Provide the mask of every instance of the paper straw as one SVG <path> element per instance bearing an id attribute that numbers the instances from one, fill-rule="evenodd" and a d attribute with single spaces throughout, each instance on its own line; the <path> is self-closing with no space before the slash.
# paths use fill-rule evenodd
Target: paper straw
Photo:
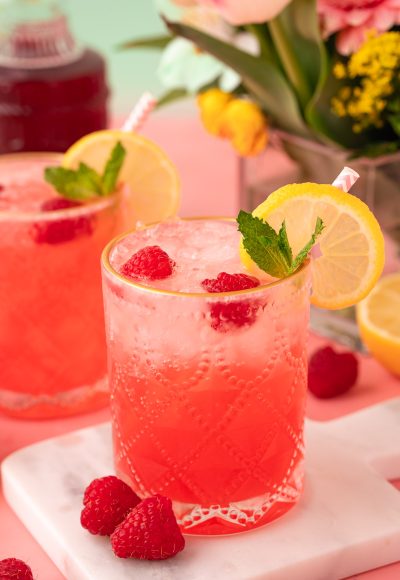
<path id="1" fill-rule="evenodd" d="M 340 189 L 345 192 L 349 192 L 350 189 L 360 177 L 358 173 L 352 169 L 348 167 L 344 167 L 343 169 L 333 182 L 332 185 Z"/>
<path id="2" fill-rule="evenodd" d="M 151 112 L 154 108 L 157 102 L 153 95 L 149 92 L 145 92 L 141 97 L 131 112 L 122 126 L 121 130 L 126 132 L 137 131 L 141 128 L 149 116 Z"/>

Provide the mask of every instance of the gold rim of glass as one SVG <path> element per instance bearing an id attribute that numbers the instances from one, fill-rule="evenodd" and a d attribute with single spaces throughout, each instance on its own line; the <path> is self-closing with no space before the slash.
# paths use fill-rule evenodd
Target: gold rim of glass
<path id="1" fill-rule="evenodd" d="M 124 238 L 134 233 L 157 225 L 163 222 L 155 222 L 131 230 L 120 235 L 112 239 L 104 248 L 101 257 L 102 267 L 112 276 L 116 278 L 121 282 L 129 287 L 133 287 L 146 292 L 170 296 L 216 299 L 238 295 L 245 295 L 263 292 L 272 288 L 276 287 L 296 278 L 309 268 L 311 261 L 309 257 L 298 270 L 286 277 L 253 288 L 237 291 L 225 292 L 217 293 L 181 292 L 151 287 L 129 279 L 121 275 L 111 264 L 110 259 L 110 255 L 115 246 Z M 223 216 L 199 216 L 201 217 L 175 218 L 180 221 L 223 221 L 234 222 L 236 219 Z"/>
<path id="2" fill-rule="evenodd" d="M 61 218 L 71 218 L 86 215 L 90 209 L 90 213 L 95 213 L 104 209 L 117 203 L 121 196 L 121 191 L 114 194 L 88 202 L 83 202 L 81 206 L 58 210 L 46 211 L 11 211 L 7 209 L 0 209 L 0 221 L 6 220 L 15 221 L 45 221 L 58 220 Z M 0 154 L 0 168 L 3 163 L 14 160 L 25 161 L 34 160 L 49 159 L 50 165 L 54 159 L 55 164 L 60 165 L 59 161 L 64 154 L 57 152 L 16 152 L 18 153 Z M 59 198 L 64 198 L 60 194 Z"/>

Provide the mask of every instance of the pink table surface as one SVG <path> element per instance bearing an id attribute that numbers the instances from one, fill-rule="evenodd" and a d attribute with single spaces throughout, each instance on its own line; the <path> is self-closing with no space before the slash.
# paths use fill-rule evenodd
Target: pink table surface
<path id="1" fill-rule="evenodd" d="M 204 133 L 197 120 L 190 117 L 173 119 L 156 115 L 147 125 L 144 134 L 153 139 L 165 149 L 178 167 L 182 177 L 183 197 L 181 215 L 234 215 L 237 210 L 237 165 L 235 157 L 228 145 L 210 137 Z M 375 361 L 368 357 L 360 357 L 361 369 L 359 381 L 352 391 L 334 400 L 321 401 L 309 396 L 307 416 L 315 420 L 329 420 L 355 411 L 362 408 L 400 395 L 400 381 L 389 374 Z M 31 565 L 36 580 L 64 580 L 62 575 L 7 505 L 0 489 L 0 559 L 12 556 L 23 559 Z M 77 429 L 96 424 L 109 419 L 109 410 L 105 410 L 87 415 L 60 420 L 40 422 L 36 421 L 24 422 L 0 416 L 0 461 L 10 453 L 32 443 Z M 398 580 L 400 576 L 400 562 L 395 564 L 359 575 L 362 580 Z M 271 173 L 285 166 L 285 162 L 276 152 L 271 152 Z M 327 341 L 311 335 L 310 351 Z M 393 482 L 400 490 L 400 482 Z"/>

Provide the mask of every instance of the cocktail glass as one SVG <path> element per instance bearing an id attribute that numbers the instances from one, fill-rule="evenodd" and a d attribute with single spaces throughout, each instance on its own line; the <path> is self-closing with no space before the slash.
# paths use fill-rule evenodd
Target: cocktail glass
<path id="1" fill-rule="evenodd" d="M 303 485 L 303 431 L 307 368 L 306 343 L 309 311 L 310 267 L 308 263 L 290 277 L 248 290 L 218 294 L 201 292 L 200 280 L 216 276 L 223 263 L 229 273 L 243 271 L 238 256 L 239 235 L 234 220 L 178 220 L 154 226 L 119 237 L 106 247 L 102 257 L 115 461 L 117 473 L 142 497 L 158 493 L 171 497 L 178 522 L 187 534 L 226 534 L 244 531 L 268 523 L 286 513 L 299 499 Z M 168 282 L 159 281 L 145 285 L 120 275 L 119 270 L 123 262 L 142 246 L 156 243 L 177 263 L 176 272 Z M 231 308 L 240 319 L 241 324 L 229 324 Z"/>
<path id="2" fill-rule="evenodd" d="M 26 418 L 49 418 L 93 410 L 108 403 L 108 386 L 106 376 L 106 353 L 99 259 L 105 244 L 124 229 L 121 208 L 122 196 L 118 194 L 76 207 L 51 211 L 41 211 L 41 204 L 60 197 L 43 179 L 43 171 L 46 166 L 59 164 L 62 156 L 55 154 L 21 154 L 0 157 L 0 363 L 0 410 L 17 417 Z"/>

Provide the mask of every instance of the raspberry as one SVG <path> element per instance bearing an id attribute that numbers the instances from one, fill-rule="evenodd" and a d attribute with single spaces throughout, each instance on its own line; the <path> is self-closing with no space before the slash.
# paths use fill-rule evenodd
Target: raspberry
<path id="1" fill-rule="evenodd" d="M 317 398 L 331 398 L 342 394 L 346 392 L 356 383 L 358 375 L 358 360 L 352 352 L 337 353 L 332 347 L 328 346 L 315 351 L 309 360 L 308 379 L 308 388 Z"/>
<path id="2" fill-rule="evenodd" d="M 210 309 L 211 319 L 211 326 L 216 330 L 222 332 L 226 332 L 233 327 L 241 327 L 252 324 L 256 319 L 259 303 L 253 300 L 239 300 L 241 301 L 223 302 L 217 302 L 211 305 Z M 242 273 L 230 274 L 223 272 L 218 274 L 216 279 L 206 279 L 202 281 L 202 286 L 207 292 L 214 293 L 235 291 L 258 287 L 261 283 L 255 278 Z"/>
<path id="3" fill-rule="evenodd" d="M 126 483 L 114 476 L 107 476 L 93 480 L 85 490 L 83 501 L 84 507 L 81 513 L 81 525 L 91 533 L 101 535 L 110 535 L 114 530 L 123 520 L 129 511 L 137 505 L 141 500 Z"/>
<path id="4" fill-rule="evenodd" d="M 123 522 L 117 527 L 111 536 L 111 542 L 114 553 L 121 558 L 131 558 L 151 560 L 162 560 L 173 556 L 184 549 L 185 541 L 181 533 L 172 509 L 171 500 L 159 494 L 144 500 L 130 512 Z"/>
<path id="5" fill-rule="evenodd" d="M 68 209 L 74 207 L 78 207 L 82 205 L 81 203 L 62 197 L 56 197 L 48 199 L 41 204 L 41 211 L 55 211 L 64 209 Z"/>
<path id="6" fill-rule="evenodd" d="M 13 558 L 8 558 L 0 561 L 0 580 L 33 580 L 33 577 L 31 569 L 26 563 L 19 559 Z"/>
<path id="7" fill-rule="evenodd" d="M 154 280 L 164 279 L 168 277 L 172 274 L 175 263 L 168 255 L 167 253 L 158 246 L 146 246 L 132 255 L 130 259 L 123 265 L 120 271 L 122 275 L 133 279 Z"/>
<path id="8" fill-rule="evenodd" d="M 235 291 L 247 289 L 256 287 L 260 285 L 259 279 L 241 273 L 235 274 L 229 274 L 225 272 L 222 272 L 218 274 L 216 279 L 206 279 L 202 281 L 203 288 L 208 292 L 213 293 Z"/>
<path id="9" fill-rule="evenodd" d="M 51 220 L 39 222 L 34 224 L 32 230 L 32 236 L 35 242 L 39 244 L 57 244 L 66 242 L 85 235 L 91 235 L 93 231 L 94 216 L 79 216 L 75 217 L 67 217 L 57 220 Z M 46 200 L 40 207 L 43 212 L 62 210 L 81 206 L 83 204 L 61 197 Z"/>

